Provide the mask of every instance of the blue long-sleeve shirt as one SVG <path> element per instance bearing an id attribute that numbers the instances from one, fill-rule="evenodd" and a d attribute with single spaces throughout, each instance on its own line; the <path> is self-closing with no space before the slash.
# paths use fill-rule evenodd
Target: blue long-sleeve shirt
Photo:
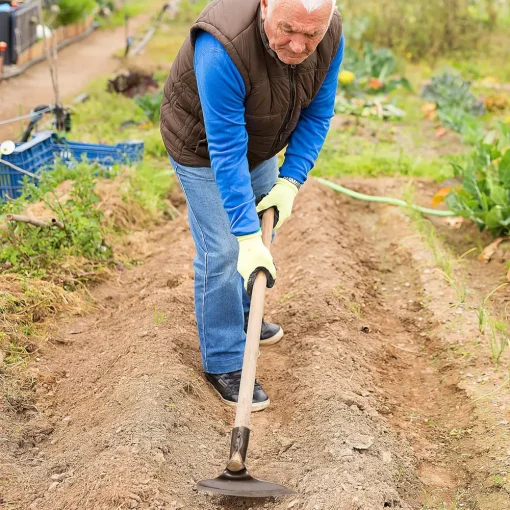
<path id="1" fill-rule="evenodd" d="M 194 59 L 194 67 L 204 119 L 211 164 L 224 206 L 230 221 L 231 233 L 237 236 L 252 234 L 259 230 L 260 225 L 255 206 L 255 199 L 251 185 L 247 155 L 248 135 L 245 126 L 245 110 L 244 105 L 246 90 L 242 77 L 221 43 L 209 33 L 200 32 L 196 41 Z M 280 176 L 291 177 L 304 184 L 309 172 L 313 167 L 324 142 L 333 115 L 339 69 L 343 58 L 344 40 L 343 35 L 339 47 L 327 75 L 317 95 L 307 108 L 302 110 L 297 125 L 290 138 L 280 170 Z"/>

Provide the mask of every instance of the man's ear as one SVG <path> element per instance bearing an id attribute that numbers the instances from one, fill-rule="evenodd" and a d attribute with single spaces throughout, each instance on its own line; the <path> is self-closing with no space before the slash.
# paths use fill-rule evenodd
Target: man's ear
<path id="1" fill-rule="evenodd" d="M 268 1 L 270 0 L 261 0 L 261 19 L 265 21 L 267 17 L 268 9 Z"/>

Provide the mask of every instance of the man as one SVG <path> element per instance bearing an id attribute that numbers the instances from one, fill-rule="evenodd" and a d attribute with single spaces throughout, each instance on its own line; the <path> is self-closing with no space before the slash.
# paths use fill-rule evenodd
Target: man
<path id="1" fill-rule="evenodd" d="M 194 260 L 195 280 L 195 310 L 205 375 L 226 404 L 235 406 L 237 402 L 243 359 L 251 285 L 258 270 L 263 269 L 268 277 L 268 288 L 274 285 L 276 269 L 269 251 L 262 243 L 258 212 L 276 206 L 278 219 L 277 230 L 290 215 L 294 199 L 314 164 L 322 147 L 333 114 L 339 68 L 343 57 L 343 40 L 341 20 L 333 0 L 213 0 L 201 14 L 176 57 L 166 84 L 161 112 L 161 132 L 173 166 L 186 197 L 190 227 L 197 253 Z M 284 334 L 279 326 L 263 322 L 260 345 L 276 343 Z M 260 410 L 269 406 L 269 398 L 256 381 L 252 409 Z M 277 154 L 287 145 L 283 166 L 278 168 Z"/>

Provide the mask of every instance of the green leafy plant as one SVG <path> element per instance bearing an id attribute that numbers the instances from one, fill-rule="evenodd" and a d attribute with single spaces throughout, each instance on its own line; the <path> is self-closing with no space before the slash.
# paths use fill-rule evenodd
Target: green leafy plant
<path id="1" fill-rule="evenodd" d="M 397 107 L 389 101 L 387 97 L 365 98 L 347 98 L 342 95 L 338 95 L 335 102 L 335 112 L 340 113 L 364 117 L 372 117 L 387 120 L 400 119 L 405 116 L 405 112 Z"/>
<path id="2" fill-rule="evenodd" d="M 382 48 L 375 50 L 370 43 L 365 42 L 362 51 L 358 53 L 355 49 L 348 47 L 345 50 L 345 54 L 343 64 L 344 71 L 339 75 L 339 85 L 347 94 L 355 96 L 361 93 L 376 94 L 387 94 L 399 87 L 403 87 L 409 90 L 413 90 L 408 80 L 403 77 L 398 78 L 392 77 L 396 71 L 397 66 L 393 52 L 387 48 Z M 353 76 L 345 80 L 350 72 Z"/>
<path id="3" fill-rule="evenodd" d="M 0 266 L 9 271 L 36 277 L 50 277 L 73 272 L 71 259 L 87 259 L 89 269 L 94 269 L 112 260 L 112 249 L 104 243 L 103 214 L 97 207 L 98 197 L 94 190 L 98 168 L 85 162 L 78 163 L 70 170 L 59 164 L 54 172 L 42 172 L 38 187 L 29 182 L 25 182 L 23 194 L 17 199 L 0 206 L 0 214 L 17 214 L 24 211 L 27 202 L 41 202 L 47 210 L 52 212 L 54 217 L 59 223 L 53 226 L 39 227 L 27 223 L 12 221 L 8 223 L 6 230 L 0 230 Z M 60 198 L 54 190 L 58 182 L 66 177 L 74 177 L 72 188 Z"/>
<path id="4" fill-rule="evenodd" d="M 485 108 L 483 102 L 477 100 L 470 90 L 470 82 L 463 80 L 461 75 L 447 72 L 444 73 L 433 77 L 430 82 L 422 89 L 422 97 L 429 103 L 435 105 L 435 113 L 445 126 L 463 134 L 465 129 L 471 141 L 478 138 L 484 128 L 477 121 L 475 117 L 485 113 Z"/>
<path id="5" fill-rule="evenodd" d="M 151 127 L 149 130 L 140 132 L 143 136 L 145 145 L 145 155 L 160 158 L 164 158 L 165 164 L 168 160 L 168 154 L 164 144 L 162 140 L 161 135 L 159 129 L 159 126 Z"/>
<path id="6" fill-rule="evenodd" d="M 498 129 L 490 132 L 481 140 L 476 145 L 473 151 L 464 164 L 453 163 L 455 174 L 462 177 L 462 186 L 449 191 L 445 199 L 448 207 L 459 215 L 467 218 L 475 222 L 481 231 L 486 229 L 494 236 L 510 235 L 510 127 L 500 122 Z"/>
<path id="7" fill-rule="evenodd" d="M 57 23 L 60 25 L 69 25 L 81 21 L 86 16 L 92 12 L 97 5 L 95 0 L 58 0 L 57 4 L 60 9 L 60 11 L 57 17 Z"/>
<path id="8" fill-rule="evenodd" d="M 158 93 L 154 94 L 148 93 L 142 96 L 136 96 L 134 99 L 135 103 L 141 108 L 146 116 L 151 122 L 155 124 L 159 121 L 160 117 L 160 109 L 162 101 L 163 95 L 163 91 L 159 91 Z"/>

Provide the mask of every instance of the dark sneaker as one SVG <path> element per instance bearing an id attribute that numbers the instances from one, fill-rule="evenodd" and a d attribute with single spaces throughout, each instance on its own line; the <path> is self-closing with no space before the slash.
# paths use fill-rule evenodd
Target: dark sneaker
<path id="1" fill-rule="evenodd" d="M 279 325 L 266 322 L 263 319 L 262 324 L 260 340 L 260 345 L 264 346 L 271 345 L 275 344 L 281 340 L 284 334 L 283 329 Z M 249 313 L 245 313 L 245 323 L 244 327 L 245 333 L 247 330 Z"/>
<path id="2" fill-rule="evenodd" d="M 224 403 L 232 407 L 236 407 L 238 399 L 241 377 L 241 370 L 223 374 L 213 374 L 205 373 L 206 379 L 209 381 Z M 268 407 L 270 403 L 270 400 L 258 382 L 255 381 L 252 406 L 252 412 L 260 411 Z"/>

